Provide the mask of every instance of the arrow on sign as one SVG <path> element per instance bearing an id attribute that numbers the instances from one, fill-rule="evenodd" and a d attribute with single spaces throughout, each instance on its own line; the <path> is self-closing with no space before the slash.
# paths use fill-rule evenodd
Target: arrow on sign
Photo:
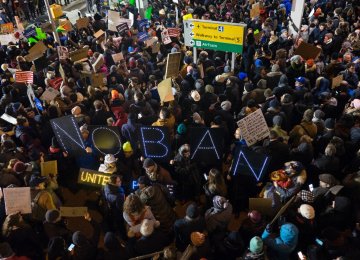
<path id="1" fill-rule="evenodd" d="M 192 31 L 190 34 L 191 38 L 192 37 L 195 35 Z"/>
<path id="2" fill-rule="evenodd" d="M 191 29 L 194 28 L 194 24 L 192 23 L 191 22 L 189 26 Z"/>
<path id="3" fill-rule="evenodd" d="M 195 43 L 192 39 L 190 42 L 190 45 L 194 45 Z"/>

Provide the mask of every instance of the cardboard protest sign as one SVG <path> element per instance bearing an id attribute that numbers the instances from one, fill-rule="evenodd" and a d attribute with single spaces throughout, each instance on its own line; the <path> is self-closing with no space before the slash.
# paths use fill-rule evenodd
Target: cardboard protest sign
<path id="1" fill-rule="evenodd" d="M 2 114 L 0 118 L 14 125 L 17 125 L 17 119 L 5 113 L 3 114 Z"/>
<path id="2" fill-rule="evenodd" d="M 91 82 L 91 85 L 94 87 L 99 87 L 104 85 L 104 81 L 105 75 L 102 73 L 92 73 L 90 78 Z"/>
<path id="3" fill-rule="evenodd" d="M 72 116 L 65 116 L 60 118 L 52 119 L 50 122 L 55 135 L 58 142 L 62 149 L 63 150 L 71 155 L 79 156 L 85 153 L 85 145 L 83 140 L 78 126 L 74 117 Z"/>
<path id="4" fill-rule="evenodd" d="M 60 207 L 60 213 L 61 217 L 82 217 L 88 212 L 88 208 L 86 207 Z"/>
<path id="5" fill-rule="evenodd" d="M 264 154 L 255 152 L 245 147 L 238 147 L 235 152 L 235 153 L 232 165 L 231 170 L 232 175 L 238 175 L 249 176 L 254 182 L 258 182 L 262 180 L 265 175 L 268 166 L 270 162 L 270 158 Z"/>
<path id="6" fill-rule="evenodd" d="M 14 188 L 4 188 L 3 191 L 4 198 L 5 204 L 6 215 L 12 214 L 20 212 L 22 214 L 28 214 L 32 212 L 31 205 L 31 200 L 30 187 L 18 187 Z"/>
<path id="7" fill-rule="evenodd" d="M 260 108 L 255 111 L 244 118 L 237 122 L 238 126 L 240 129 L 242 137 L 244 138 L 248 146 L 250 146 L 265 138 L 269 136 L 270 132 L 263 114 Z"/>
<path id="8" fill-rule="evenodd" d="M 60 93 L 59 91 L 53 88 L 47 88 L 44 92 L 40 98 L 41 100 L 45 100 L 45 101 L 49 102 L 55 99 Z"/>
<path id="9" fill-rule="evenodd" d="M 172 42 L 167 29 L 165 29 L 161 32 L 162 42 L 166 45 Z"/>
<path id="10" fill-rule="evenodd" d="M 172 92 L 172 80 L 171 78 L 167 78 L 159 83 L 157 87 L 158 92 L 160 97 L 161 102 L 168 102 L 174 100 L 174 96 Z"/>
<path id="11" fill-rule="evenodd" d="M 142 153 L 145 158 L 152 158 L 158 160 L 164 161 L 168 161 L 171 155 L 171 147 L 169 135 L 169 131 L 167 127 L 139 127 L 139 137 L 141 148 Z"/>
<path id="12" fill-rule="evenodd" d="M 251 18 L 255 18 L 259 16 L 260 16 L 260 4 L 258 3 L 256 3 L 252 5 L 250 12 L 250 16 Z"/>
<path id="13" fill-rule="evenodd" d="M 104 57 L 101 53 L 98 58 L 96 60 L 92 65 L 94 69 L 95 72 L 97 72 L 105 62 L 104 59 Z"/>
<path id="14" fill-rule="evenodd" d="M 17 28 L 19 32 L 23 32 L 24 30 L 24 26 L 19 17 L 20 16 L 14 16 Z"/>
<path id="15" fill-rule="evenodd" d="M 174 53 L 169 53 L 167 57 L 167 62 L 166 66 L 165 79 L 171 77 L 177 77 L 179 73 L 179 71 L 181 60 L 181 54 L 180 52 L 176 52 Z"/>
<path id="16" fill-rule="evenodd" d="M 272 199 L 268 198 L 249 198 L 249 210 L 252 211 L 252 210 L 256 210 L 262 214 L 262 215 L 272 217 L 274 212 L 274 211 L 272 207 Z"/>
<path id="17" fill-rule="evenodd" d="M 76 21 L 76 25 L 77 29 L 87 28 L 89 24 L 89 20 L 88 17 L 85 17 L 81 18 L 77 20 Z"/>
<path id="18" fill-rule="evenodd" d="M 29 51 L 29 54 L 24 57 L 27 60 L 25 61 L 31 62 L 41 57 L 47 49 L 47 48 L 43 42 L 42 41 L 38 41 Z"/>
<path id="19" fill-rule="evenodd" d="M 11 23 L 7 23 L 3 24 L 0 25 L 0 30 L 2 34 L 6 34 L 13 33 L 14 31 L 14 27 L 12 21 Z"/>
<path id="20" fill-rule="evenodd" d="M 199 127 L 195 127 L 190 129 L 191 134 L 190 138 L 191 156 L 191 160 L 200 161 L 209 166 L 213 166 L 218 165 L 222 158 L 223 146 L 224 130 L 221 128 L 211 128 Z"/>
<path id="21" fill-rule="evenodd" d="M 4 35 L 0 35 L 0 41 L 1 45 L 9 45 L 9 43 L 13 43 L 14 44 L 20 40 L 16 39 L 14 35 L 12 34 L 6 34 Z"/>
<path id="22" fill-rule="evenodd" d="M 119 53 L 113 54 L 112 57 L 114 62 L 116 63 L 122 61 L 120 60 L 124 60 L 123 54 L 121 52 Z"/>
<path id="23" fill-rule="evenodd" d="M 79 172 L 78 181 L 79 184 L 82 184 L 90 186 L 100 187 L 105 186 L 110 180 L 110 176 L 112 175 L 104 173 L 88 169 L 80 168 Z"/>
<path id="24" fill-rule="evenodd" d="M 100 29 L 100 30 L 95 33 L 94 34 L 93 36 L 97 39 L 104 35 L 106 33 L 104 31 Z"/>
<path id="25" fill-rule="evenodd" d="M 311 44 L 305 42 L 301 42 L 301 43 L 297 49 L 295 50 L 294 55 L 300 55 L 303 59 L 307 60 L 310 59 L 314 59 L 314 60 L 320 55 L 321 51 L 321 49 Z"/>
<path id="26" fill-rule="evenodd" d="M 58 55 L 60 60 L 64 60 L 69 58 L 69 52 L 67 47 L 62 46 L 58 46 L 57 49 Z"/>
<path id="27" fill-rule="evenodd" d="M 117 31 L 120 33 L 120 34 L 128 30 L 129 30 L 128 24 L 126 23 L 122 23 L 116 26 Z"/>
<path id="28" fill-rule="evenodd" d="M 84 60 L 82 59 L 87 60 L 88 56 L 88 53 L 89 47 L 86 47 L 79 49 L 75 51 L 69 53 L 69 56 L 70 58 L 73 62 L 82 60 Z"/>
<path id="29" fill-rule="evenodd" d="M 57 162 L 57 160 L 53 160 L 51 161 L 41 162 L 40 167 L 41 165 L 41 176 L 49 176 L 50 174 L 55 175 L 59 174 L 58 173 Z"/>
<path id="30" fill-rule="evenodd" d="M 340 86 L 343 80 L 343 74 L 339 75 L 338 76 L 333 78 L 332 81 L 332 89 L 333 89 Z"/>
<path id="31" fill-rule="evenodd" d="M 91 125 L 86 128 L 89 130 L 90 136 L 93 146 L 97 151 L 103 155 L 110 154 L 116 155 L 121 152 L 122 143 L 120 137 L 119 128 L 115 126 L 91 126 Z"/>

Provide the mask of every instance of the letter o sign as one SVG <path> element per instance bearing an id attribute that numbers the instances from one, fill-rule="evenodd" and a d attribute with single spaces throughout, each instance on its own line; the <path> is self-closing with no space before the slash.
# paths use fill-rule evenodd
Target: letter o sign
<path id="1" fill-rule="evenodd" d="M 116 132 L 111 129 L 103 127 L 96 127 L 92 132 L 91 139 L 92 137 L 92 142 L 94 146 L 100 153 L 104 155 L 109 154 L 117 155 L 121 150 L 122 144 L 120 139 Z"/>

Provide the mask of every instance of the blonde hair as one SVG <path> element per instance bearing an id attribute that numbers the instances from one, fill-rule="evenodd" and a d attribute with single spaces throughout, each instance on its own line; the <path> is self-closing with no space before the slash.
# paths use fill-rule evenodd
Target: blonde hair
<path id="1" fill-rule="evenodd" d="M 214 168 L 212 168 L 209 173 L 208 187 L 210 192 L 213 193 L 217 193 L 222 196 L 226 196 L 227 192 L 227 188 L 225 182 L 225 181 L 220 171 Z"/>

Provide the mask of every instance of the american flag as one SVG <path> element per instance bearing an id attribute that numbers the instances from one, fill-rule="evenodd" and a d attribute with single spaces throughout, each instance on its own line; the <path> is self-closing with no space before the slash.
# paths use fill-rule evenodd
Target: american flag
<path id="1" fill-rule="evenodd" d="M 17 83 L 31 83 L 32 85 L 33 81 L 33 72 L 31 71 L 16 71 L 15 78 Z"/>
<path id="2" fill-rule="evenodd" d="M 180 36 L 180 28 L 168 28 L 167 31 L 168 29 L 168 33 L 170 37 L 176 37 Z"/>

